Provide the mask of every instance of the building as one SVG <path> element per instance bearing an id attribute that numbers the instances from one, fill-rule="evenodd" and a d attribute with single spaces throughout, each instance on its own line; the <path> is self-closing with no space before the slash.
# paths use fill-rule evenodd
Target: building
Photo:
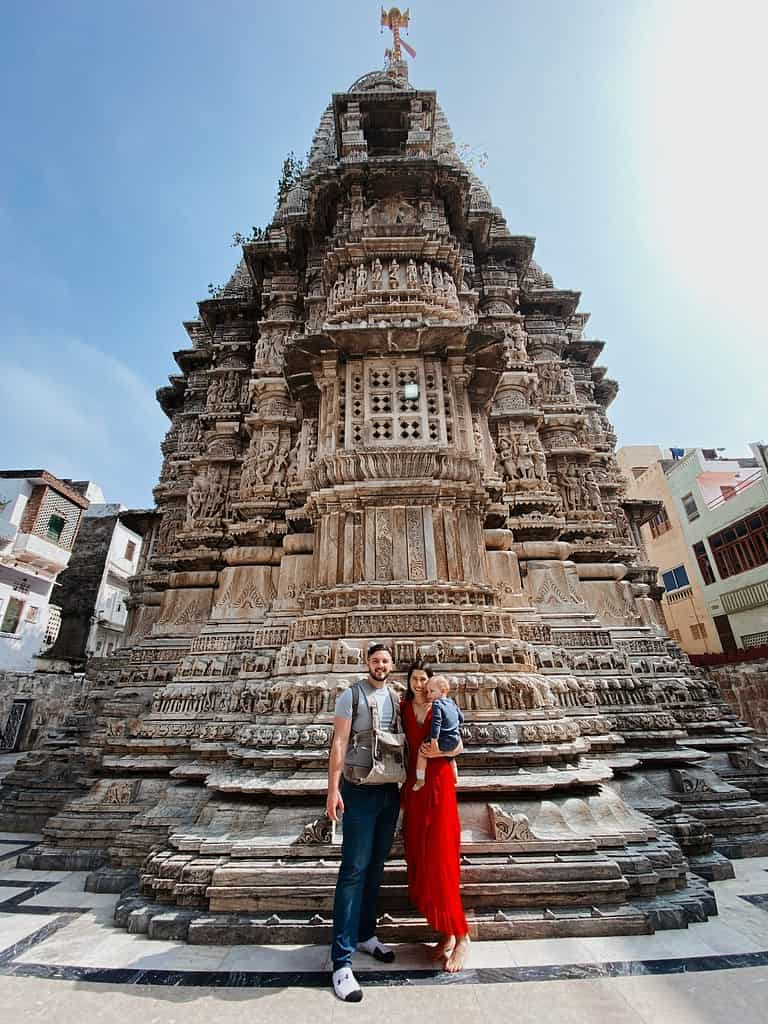
<path id="1" fill-rule="evenodd" d="M 768 809 L 701 774 L 698 762 L 746 744 L 737 724 L 726 732 L 717 699 L 668 637 L 655 594 L 657 574 L 639 548 L 639 526 L 659 509 L 654 501 L 627 498 L 607 411 L 619 388 L 601 361 L 604 342 L 586 337 L 579 292 L 559 287 L 533 259 L 535 240 L 517 233 L 460 155 L 435 91 L 412 87 L 396 36 L 387 68 L 370 72 L 330 99 L 315 133 L 305 170 L 286 186 L 267 230 L 246 241 L 230 280 L 201 303 L 174 355 L 179 370 L 157 394 L 170 423 L 161 443 L 164 459 L 138 573 L 131 583 L 129 631 L 87 748 L 104 754 L 88 798 L 70 803 L 44 826 L 46 852 L 24 863 L 65 864 L 94 850 L 94 864 L 142 868 L 142 913 L 150 939 L 172 918 L 175 937 L 206 941 L 313 942 L 326 940 L 339 846 L 323 813 L 335 697 L 365 672 L 366 652 L 374 640 L 391 647 L 399 673 L 417 656 L 441 666 L 465 715 L 460 805 L 472 881 L 465 898 L 478 938 L 647 932 L 705 917 L 712 905 L 698 881 L 687 884 L 687 864 L 710 878 L 729 867 L 711 847 L 768 852 Z M 390 873 L 383 894 L 383 937 L 422 938 L 426 930 L 403 908 L 400 877 Z M 388 14 L 394 30 L 405 16 L 395 7 Z M 667 818 L 659 829 L 644 814 Z"/>
<path id="2" fill-rule="evenodd" d="M 142 538 L 130 511 L 120 504 L 92 503 L 84 516 L 79 535 L 68 566 L 59 579 L 58 599 L 61 609 L 61 627 L 56 642 L 47 654 L 49 660 L 65 661 L 78 668 L 90 656 L 107 656 L 120 646 L 127 619 L 128 582 L 139 566 Z"/>
<path id="3" fill-rule="evenodd" d="M 60 607 L 54 589 L 59 576 L 67 567 L 89 500 L 68 481 L 61 480 L 44 470 L 0 470 L 0 670 L 32 671 L 37 656 L 55 641 L 60 625 Z"/>
<path id="4" fill-rule="evenodd" d="M 629 481 L 628 495 L 657 498 L 664 502 L 664 508 L 641 530 L 651 561 L 658 566 L 664 589 L 663 608 L 672 633 L 690 654 L 710 654 L 768 644 L 768 477 L 763 444 L 751 444 L 751 458 L 728 458 L 718 449 L 663 449 L 651 446 L 631 446 L 620 449 L 616 456 Z"/>

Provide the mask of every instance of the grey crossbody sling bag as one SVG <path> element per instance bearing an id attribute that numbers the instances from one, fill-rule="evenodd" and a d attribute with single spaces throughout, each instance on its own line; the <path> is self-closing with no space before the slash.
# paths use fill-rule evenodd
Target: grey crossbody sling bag
<path id="1" fill-rule="evenodd" d="M 406 759 L 405 736 L 401 729 L 399 706 L 391 690 L 387 687 L 393 710 L 393 732 L 381 730 L 378 703 L 374 694 L 366 701 L 371 717 L 371 729 L 352 732 L 343 774 L 347 781 L 362 785 L 403 784 L 406 778 Z M 356 717 L 360 701 L 361 687 L 359 683 L 353 685 L 352 700 L 352 722 Z"/>

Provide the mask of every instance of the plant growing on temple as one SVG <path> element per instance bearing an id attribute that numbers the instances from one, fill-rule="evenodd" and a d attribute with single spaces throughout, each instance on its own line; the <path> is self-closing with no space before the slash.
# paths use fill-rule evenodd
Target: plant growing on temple
<path id="1" fill-rule="evenodd" d="M 296 157 L 295 153 L 291 151 L 284 160 L 282 171 L 278 184 L 276 200 L 278 206 L 282 203 L 289 190 L 300 181 L 302 175 L 305 169 L 306 161 Z"/>
<path id="2" fill-rule="evenodd" d="M 252 226 L 250 234 L 245 235 L 239 232 L 235 232 L 232 237 L 232 247 L 239 247 L 251 243 L 266 239 L 267 233 L 267 229 L 262 227 Z"/>
<path id="3" fill-rule="evenodd" d="M 208 285 L 208 291 L 209 297 L 215 299 L 221 297 L 224 291 L 224 286 L 210 283 Z"/>

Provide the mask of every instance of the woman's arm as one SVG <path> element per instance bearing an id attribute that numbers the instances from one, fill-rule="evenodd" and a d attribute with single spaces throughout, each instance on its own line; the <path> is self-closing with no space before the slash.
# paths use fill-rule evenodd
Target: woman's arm
<path id="1" fill-rule="evenodd" d="M 428 758 L 437 757 L 456 757 L 464 751 L 463 743 L 460 739 L 458 745 L 452 750 L 446 752 L 440 750 L 434 751 L 429 741 L 425 741 L 420 748 L 420 753 Z"/>

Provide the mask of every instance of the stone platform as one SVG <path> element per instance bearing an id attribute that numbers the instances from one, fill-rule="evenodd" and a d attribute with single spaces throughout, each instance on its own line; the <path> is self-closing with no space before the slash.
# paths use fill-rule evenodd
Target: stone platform
<path id="1" fill-rule="evenodd" d="M 514 937 L 506 941 L 474 942 L 469 969 L 452 977 L 436 971 L 427 948 L 418 942 L 397 942 L 395 963 L 385 968 L 359 954 L 354 965 L 366 993 L 361 1007 L 343 1008 L 329 990 L 328 944 L 241 945 L 189 944 L 169 939 L 152 942 L 112 925 L 117 896 L 84 892 L 85 873 L 31 872 L 13 866 L 20 852 L 37 842 L 38 835 L 0 834 L 0 998 L 10 1020 L 31 1021 L 30 1011 L 56 1013 L 58 1019 L 73 1020 L 85 1015 L 98 1024 L 121 1021 L 139 1012 L 151 1019 L 165 1019 L 181 1013 L 195 1020 L 268 1022 L 281 1014 L 305 1022 L 335 1022 L 353 1012 L 358 1021 L 378 1020 L 384 1012 L 404 1020 L 429 1013 L 460 1015 L 463 1021 L 489 1023 L 509 1014 L 512 1003 L 516 1019 L 526 1022 L 549 1017 L 575 1022 L 599 1015 L 606 1024 L 645 1024 L 652 1020 L 674 1020 L 680 1024 L 757 1024 L 764 1020 L 764 993 L 768 978 L 768 857 L 738 861 L 734 879 L 715 884 L 721 914 L 706 924 L 692 922 L 683 930 L 629 936 L 529 939 Z"/>

